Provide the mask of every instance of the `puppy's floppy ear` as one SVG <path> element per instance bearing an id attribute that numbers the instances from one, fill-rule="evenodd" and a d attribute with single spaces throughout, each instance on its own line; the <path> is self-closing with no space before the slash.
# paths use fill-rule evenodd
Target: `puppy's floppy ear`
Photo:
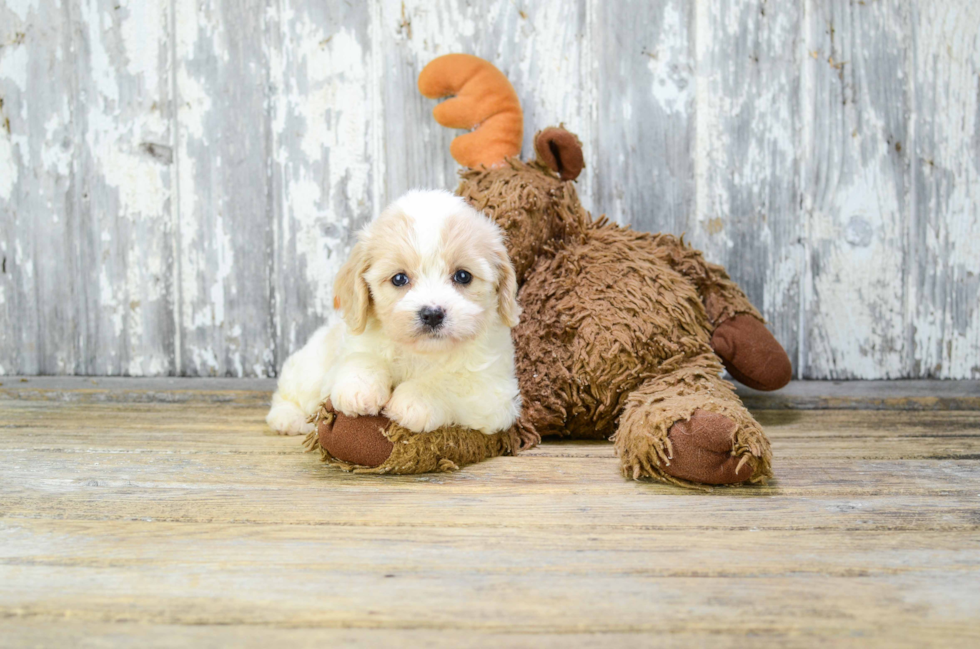
<path id="1" fill-rule="evenodd" d="M 345 322 L 353 334 L 359 334 L 363 332 L 366 326 L 370 305 L 371 297 L 369 287 L 364 277 L 369 267 L 369 261 L 364 241 L 358 241 L 351 251 L 349 258 L 341 268 L 336 278 L 334 286 L 334 304 L 341 309 Z"/>
<path id="2" fill-rule="evenodd" d="M 518 326 L 521 309 L 516 299 L 517 293 L 517 284 L 515 271 L 512 263 L 502 242 L 494 247 L 494 262 L 497 272 L 498 311 L 504 324 L 511 328 Z"/>

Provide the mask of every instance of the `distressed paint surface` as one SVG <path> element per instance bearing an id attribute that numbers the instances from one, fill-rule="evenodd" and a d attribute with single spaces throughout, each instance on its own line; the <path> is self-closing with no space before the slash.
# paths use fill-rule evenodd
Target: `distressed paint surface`
<path id="1" fill-rule="evenodd" d="M 912 375 L 945 378 L 980 377 L 980 192 L 980 6 L 976 3 L 938 3 L 920 6 L 913 18 L 916 25 L 908 78 L 914 104 L 913 139 L 911 165 L 909 257 L 912 262 L 908 279 L 911 325 Z"/>
<path id="2" fill-rule="evenodd" d="M 72 8 L 74 65 L 77 91 L 74 104 L 75 152 L 70 157 L 74 186 L 74 227 L 72 231 L 75 291 L 69 302 L 79 347 L 74 373 L 151 375 L 174 372 L 173 284 L 169 270 L 172 250 L 170 215 L 172 146 L 170 113 L 172 82 L 169 70 L 169 12 L 166 5 L 136 1 L 90 0 Z"/>
<path id="3" fill-rule="evenodd" d="M 805 375 L 832 378 L 896 378 L 908 375 L 910 368 L 908 301 L 904 278 L 911 260 L 906 249 L 909 97 L 905 80 L 911 23 L 906 3 L 896 0 L 859 4 L 844 0 L 808 5 L 808 41 L 806 100 L 805 168 L 802 191 L 808 226 L 809 271 L 805 300 L 806 344 L 802 370 Z"/>
<path id="4" fill-rule="evenodd" d="M 274 269 L 276 298 L 276 349 L 297 350 L 332 310 L 332 282 L 354 241 L 355 233 L 379 208 L 376 197 L 378 168 L 371 163 L 376 157 L 376 141 L 382 128 L 376 116 L 380 113 L 378 76 L 372 72 L 372 61 L 377 55 L 370 33 L 370 7 L 361 3 L 314 3 L 286 0 L 272 13 L 278 42 L 272 49 L 274 161 L 276 240 Z"/>
<path id="5" fill-rule="evenodd" d="M 587 171 L 594 180 L 596 208 L 618 222 L 629 224 L 638 229 L 682 234 L 688 230 L 688 221 L 694 205 L 694 126 L 695 58 L 692 28 L 694 3 L 687 0 L 666 0 L 654 3 L 637 0 L 624 3 L 599 3 L 596 10 L 595 39 L 597 115 L 595 137 L 586 151 Z M 646 14 L 646 20 L 636 20 L 639 13 Z"/>
<path id="6" fill-rule="evenodd" d="M 170 139 L 167 11 L 164 5 L 95 1 L 60 7 L 47 1 L 3 6 L 4 46 L 0 53 L 0 95 L 3 99 L 0 140 L 0 209 L 3 213 L 3 269 L 0 299 L 4 320 L 0 341 L 0 371 L 9 373 L 8 365 L 18 365 L 33 373 L 103 374 L 165 374 L 173 372 L 172 292 L 167 269 L 169 262 Z"/>
<path id="7" fill-rule="evenodd" d="M 683 234 L 740 282 L 796 362 L 797 376 L 811 378 L 980 377 L 980 9 L 970 0 L 940 2 L 773 0 L 558 1 L 461 0 L 313 3 L 285 0 L 247 3 L 234 0 L 0 0 L 0 373 L 271 376 L 332 309 L 332 282 L 358 228 L 387 202 L 413 186 L 455 187 L 457 167 L 447 153 L 454 134 L 431 121 L 432 102 L 419 96 L 414 85 L 421 67 L 443 52 L 464 51 L 489 59 L 510 77 L 525 107 L 525 158 L 536 130 L 561 122 L 581 137 L 588 166 L 577 184 L 586 206 L 639 229 Z"/>
<path id="8" fill-rule="evenodd" d="M 191 375 L 265 376 L 275 371 L 272 274 L 273 250 L 272 198 L 270 176 L 271 146 L 269 110 L 269 49 L 266 43 L 266 12 L 233 0 L 174 0 L 177 124 L 176 162 L 180 195 L 177 204 L 179 239 L 178 275 L 179 279 L 180 373 Z"/>
<path id="9" fill-rule="evenodd" d="M 16 373 L 18 367 L 29 373 L 73 373 L 79 370 L 79 339 L 72 324 L 75 291 L 73 238 L 70 231 L 75 222 L 74 180 L 72 161 L 76 148 L 76 131 L 71 118 L 75 93 L 71 20 L 68 10 L 52 0 L 0 4 L 0 98 L 2 102 L 0 121 L 0 250 L 2 270 L 0 288 L 0 373 Z"/>

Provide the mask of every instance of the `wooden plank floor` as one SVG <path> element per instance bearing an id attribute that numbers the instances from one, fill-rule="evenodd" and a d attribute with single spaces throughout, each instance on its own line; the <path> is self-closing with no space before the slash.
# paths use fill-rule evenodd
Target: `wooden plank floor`
<path id="1" fill-rule="evenodd" d="M 866 410 L 756 410 L 773 441 L 777 479 L 765 487 L 727 488 L 701 493 L 621 479 L 611 446 L 605 443 L 548 443 L 518 458 L 500 458 L 450 474 L 404 477 L 349 476 L 299 451 L 299 440 L 270 435 L 263 422 L 265 394 L 222 383 L 178 398 L 135 388 L 116 401 L 76 380 L 49 393 L 26 386 L 0 388 L 0 646 L 282 646 L 531 646 L 742 646 L 759 643 L 794 645 L 980 646 L 980 411 L 964 409 Z"/>

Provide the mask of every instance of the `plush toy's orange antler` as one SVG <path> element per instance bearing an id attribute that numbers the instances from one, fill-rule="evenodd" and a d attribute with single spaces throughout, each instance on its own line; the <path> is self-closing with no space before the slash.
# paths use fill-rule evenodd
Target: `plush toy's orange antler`
<path id="1" fill-rule="evenodd" d="M 434 107 L 433 116 L 438 123 L 449 128 L 468 129 L 476 127 L 475 131 L 456 137 L 449 148 L 453 158 L 463 166 L 474 168 L 484 165 L 490 167 L 502 163 L 505 158 L 520 154 L 523 135 L 523 115 L 517 95 L 507 78 L 492 64 L 478 57 L 464 54 L 448 54 L 431 61 L 421 72 L 418 81 L 418 87 L 423 96 L 437 98 L 456 95 Z"/>

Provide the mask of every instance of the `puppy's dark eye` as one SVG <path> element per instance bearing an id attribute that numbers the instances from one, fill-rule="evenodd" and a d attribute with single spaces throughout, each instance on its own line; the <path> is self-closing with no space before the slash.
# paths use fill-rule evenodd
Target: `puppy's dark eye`
<path id="1" fill-rule="evenodd" d="M 407 275 L 403 273 L 399 273 L 392 277 L 391 281 L 394 286 L 399 287 L 404 286 L 409 283 L 409 279 Z"/>
<path id="2" fill-rule="evenodd" d="M 472 280 L 472 275 L 468 271 L 460 269 L 462 270 L 457 270 L 453 277 L 453 281 L 458 284 L 464 285 L 469 284 Z"/>

